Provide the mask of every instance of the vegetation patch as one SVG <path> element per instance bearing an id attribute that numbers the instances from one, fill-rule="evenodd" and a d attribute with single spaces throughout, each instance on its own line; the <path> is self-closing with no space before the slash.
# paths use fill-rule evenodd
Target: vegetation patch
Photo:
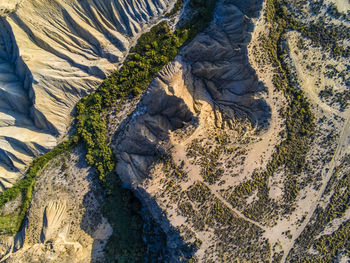
<path id="1" fill-rule="evenodd" d="M 87 150 L 86 161 L 98 171 L 100 179 L 105 186 L 107 195 L 104 213 L 113 227 L 114 231 L 107 248 L 108 261 L 129 262 L 139 262 L 143 261 L 144 247 L 142 240 L 142 220 L 139 214 L 140 204 L 129 190 L 123 189 L 120 179 L 114 171 L 116 160 L 109 145 L 106 122 L 102 113 L 107 111 L 119 101 L 129 97 L 136 97 L 147 89 L 149 84 L 159 71 L 168 63 L 173 60 L 182 46 L 193 38 L 208 25 L 211 20 L 216 1 L 212 0 L 191 1 L 190 5 L 196 13 L 186 24 L 172 32 L 165 21 L 154 26 L 151 30 L 140 37 L 135 47 L 131 49 L 121 69 L 113 74 L 105 80 L 96 92 L 82 99 L 77 105 L 77 134 Z M 179 170 L 176 175 L 180 175 Z"/>
<path id="2" fill-rule="evenodd" d="M 300 10 L 288 10 L 286 2 L 279 0 L 277 4 L 269 4 L 269 7 L 273 8 L 269 14 L 268 19 L 278 17 L 279 21 L 284 28 L 298 31 L 305 37 L 309 38 L 314 45 L 321 47 L 328 51 L 331 51 L 332 56 L 336 57 L 341 56 L 348 58 L 350 55 L 350 47 L 345 48 L 341 46 L 341 42 L 346 39 L 347 39 L 350 33 L 350 29 L 343 25 L 336 25 L 322 17 L 315 22 L 307 23 L 300 22 L 301 19 L 295 19 L 295 12 L 300 12 L 301 8 L 306 4 L 302 4 L 303 0 L 299 2 Z M 319 13 L 324 1 L 318 1 L 318 3 L 314 3 L 310 5 L 311 12 Z M 332 15 L 337 10 L 333 4 L 328 9 L 328 13 Z M 338 15 L 333 15 L 334 16 L 339 19 L 340 15 L 338 12 Z"/>
<path id="3" fill-rule="evenodd" d="M 340 111 L 344 111 L 349 105 L 350 97 L 350 90 L 345 90 L 341 92 L 335 92 L 332 87 L 328 86 L 326 86 L 325 89 L 320 91 L 319 96 L 322 100 L 327 102 L 330 106 L 339 105 Z"/>
<path id="4" fill-rule="evenodd" d="M 174 5 L 173 9 L 164 15 L 167 17 L 171 18 L 177 14 L 183 7 L 184 0 L 178 0 Z"/>
<path id="5" fill-rule="evenodd" d="M 234 258 L 240 261 L 266 262 L 270 256 L 269 244 L 261 238 L 263 230 L 259 227 L 239 217 L 223 202 L 214 195 L 205 183 L 197 181 L 191 186 L 187 190 L 178 206 L 179 212 L 189 220 L 196 231 L 207 231 L 212 228 L 213 234 L 212 238 L 216 245 L 209 247 L 206 253 L 209 255 L 215 255 L 217 258 L 207 258 L 205 262 L 225 262 L 225 258 Z"/>
<path id="6" fill-rule="evenodd" d="M 349 229 L 350 225 L 350 221 L 346 220 L 332 233 L 324 235 L 321 235 L 325 228 L 334 222 L 333 219 L 341 219 L 350 206 L 350 173 L 348 169 L 350 162 L 350 155 L 346 155 L 343 159 L 340 165 L 335 169 L 331 178 L 323 195 L 323 197 L 327 199 L 330 195 L 329 202 L 325 208 L 318 206 L 315 211 L 308 225 L 298 238 L 296 244 L 296 249 L 291 253 L 290 258 L 299 262 L 334 262 L 337 255 L 342 252 L 350 255 Z M 317 251 L 317 255 L 311 255 L 307 252 L 312 248 Z"/>
<path id="7" fill-rule="evenodd" d="M 31 164 L 25 177 L 11 188 L 0 193 L 0 207 L 22 195 L 20 206 L 14 213 L 0 215 L 0 233 L 13 235 L 19 230 L 30 204 L 35 180 L 42 168 L 51 160 L 81 143 L 85 145 L 87 152 L 86 161 L 98 171 L 101 181 L 105 187 L 106 195 L 106 203 L 104 209 L 104 213 L 113 227 L 114 231 L 107 249 L 108 261 L 129 262 L 139 262 L 143 260 L 144 252 L 142 237 L 142 220 L 139 214 L 141 207 L 139 202 L 129 190 L 122 188 L 120 179 L 114 172 L 116 160 L 109 145 L 109 141 L 106 123 L 103 113 L 125 98 L 136 97 L 145 90 L 151 81 L 164 65 L 173 60 L 181 47 L 206 27 L 211 20 L 216 0 L 194 0 L 189 2 L 194 14 L 188 22 L 173 33 L 165 21 L 155 26 L 148 32 L 142 35 L 134 48 L 132 48 L 121 69 L 113 74 L 104 81 L 97 91 L 78 102 L 76 107 L 77 111 L 77 129 L 72 139 L 63 142 L 47 153 L 39 157 Z M 183 0 L 179 0 L 175 5 L 169 16 L 178 12 L 183 4 Z"/>
<path id="8" fill-rule="evenodd" d="M 288 104 L 281 114 L 286 124 L 286 131 L 285 138 L 276 148 L 271 160 L 267 165 L 266 170 L 262 172 L 254 172 L 252 179 L 242 183 L 235 188 L 231 195 L 226 196 L 232 205 L 243 208 L 245 198 L 252 194 L 258 188 L 258 199 L 251 204 L 245 209 L 244 214 L 248 217 L 258 220 L 270 221 L 277 216 L 277 206 L 274 201 L 269 198 L 268 178 L 274 174 L 280 167 L 287 171 L 288 175 L 286 179 L 283 198 L 285 204 L 283 209 L 285 213 L 292 211 L 294 202 L 299 192 L 300 188 L 297 181 L 298 176 L 302 173 L 306 166 L 306 155 L 310 148 L 311 143 L 315 127 L 315 119 L 308 101 L 303 92 L 295 87 L 290 83 L 290 71 L 287 65 L 283 62 L 285 53 L 281 45 L 285 33 L 290 29 L 295 28 L 294 21 L 290 19 L 291 15 L 286 13 L 287 12 L 281 0 L 268 0 L 266 3 L 266 19 L 270 26 L 268 35 L 261 38 L 262 43 L 271 63 L 275 69 L 275 73 L 273 77 L 273 83 L 276 89 L 283 92 L 286 98 Z"/>
<path id="9" fill-rule="evenodd" d="M 48 162 L 52 160 L 58 156 L 68 151 L 77 145 L 78 139 L 75 135 L 72 139 L 65 141 L 58 145 L 52 150 L 36 159 L 32 163 L 29 167 L 27 172 L 26 177 L 17 183 L 11 188 L 7 189 L 0 194 L 0 209 L 2 209 L 6 203 L 14 200 L 22 195 L 19 207 L 16 212 L 10 214 L 0 215 L 0 233 L 3 234 L 13 235 L 18 232 L 21 226 L 32 199 L 33 188 L 35 183 L 35 180 L 39 173 L 45 166 Z"/>
<path id="10" fill-rule="evenodd" d="M 215 144 L 213 150 L 210 144 L 206 142 L 204 147 L 198 139 L 194 139 L 191 143 L 186 150 L 186 156 L 194 159 L 193 163 L 199 164 L 201 168 L 200 173 L 204 180 L 210 184 L 213 184 L 219 180 L 224 174 L 224 170 L 221 166 L 220 158 L 223 153 L 230 153 L 235 152 L 233 148 L 228 147 L 229 143 L 229 136 L 224 132 L 215 135 Z"/>
<path id="11" fill-rule="evenodd" d="M 142 220 L 139 214 L 141 207 L 139 202 L 129 190 L 123 189 L 119 178 L 114 171 L 116 160 L 109 145 L 109 139 L 104 115 L 111 107 L 127 98 L 136 97 L 143 92 L 162 67 L 175 58 L 180 48 L 206 27 L 212 19 L 212 15 L 216 0 L 192 0 L 190 5 L 194 12 L 192 18 L 183 26 L 172 33 L 166 22 L 162 22 L 155 26 L 148 32 L 142 35 L 135 46 L 131 50 L 121 69 L 113 74 L 104 81 L 97 91 L 78 102 L 76 107 L 77 113 L 77 128 L 74 136 L 69 140 L 62 143 L 49 152 L 35 160 L 29 168 L 25 178 L 0 194 L 0 207 L 22 194 L 23 198 L 19 213 L 0 216 L 0 232 L 4 234 L 14 234 L 19 230 L 32 198 L 32 193 L 35 179 L 42 168 L 51 160 L 80 143 L 84 144 L 87 152 L 85 157 L 88 164 L 94 167 L 98 172 L 101 181 L 105 187 L 106 195 L 106 202 L 103 210 L 114 230 L 113 234 L 107 247 L 107 262 L 139 262 L 143 261 L 145 251 L 142 236 Z M 179 0 L 171 13 L 175 14 L 181 7 L 183 1 Z"/>

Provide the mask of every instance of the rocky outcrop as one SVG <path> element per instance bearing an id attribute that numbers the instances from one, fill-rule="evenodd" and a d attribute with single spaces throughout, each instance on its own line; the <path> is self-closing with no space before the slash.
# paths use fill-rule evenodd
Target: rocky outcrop
<path id="1" fill-rule="evenodd" d="M 134 183 L 138 183 L 147 177 L 149 165 L 153 163 L 154 159 L 159 153 L 159 151 L 163 151 L 161 144 L 163 143 L 167 144 L 169 137 L 169 132 L 183 127 L 194 118 L 194 108 L 188 106 L 190 101 L 184 102 L 183 95 L 192 101 L 192 96 L 186 88 L 183 81 L 182 76 L 183 65 L 177 61 L 167 66 L 151 84 L 147 93 L 130 118 L 129 123 L 127 127 L 122 126 L 119 128 L 122 135 L 115 139 L 116 151 L 121 159 L 118 163 L 118 173 L 129 187 Z M 175 94 L 172 88 L 181 93 L 181 95 Z M 172 81 L 177 79 L 180 83 Z M 172 86 L 168 86 L 171 82 Z"/>
<path id="2" fill-rule="evenodd" d="M 118 160 L 116 169 L 126 187 L 132 188 L 143 204 L 148 210 L 167 236 L 167 245 L 169 249 L 169 262 L 183 262 L 193 257 L 197 258 L 198 262 L 220 262 L 224 256 L 230 262 L 242 257 L 249 257 L 248 243 L 256 248 L 256 252 L 253 256 L 252 262 L 264 262 L 267 258 L 265 241 L 261 238 L 262 228 L 234 212 L 222 197 L 208 187 L 208 182 L 204 172 L 211 169 L 213 177 L 220 173 L 216 163 L 213 159 L 218 158 L 223 163 L 225 158 L 232 163 L 229 153 L 222 151 L 223 143 L 219 136 L 226 133 L 231 140 L 242 138 L 246 134 L 268 127 L 271 116 L 269 107 L 263 98 L 267 88 L 258 79 L 248 60 L 247 49 L 253 27 L 252 18 L 258 16 L 261 5 L 261 1 L 251 1 L 242 4 L 243 1 L 228 0 L 218 2 L 211 25 L 183 49 L 173 62 L 168 64 L 153 81 L 134 112 L 119 128 L 112 143 Z M 188 149 L 194 144 L 198 145 L 202 140 L 205 145 L 197 155 L 206 155 L 205 159 L 192 161 Z M 219 183 L 213 186 L 214 190 L 226 182 Z M 246 227 L 250 229 L 249 235 L 245 235 Z M 233 174 L 226 175 L 232 181 Z M 203 169 L 203 165 L 208 165 L 207 170 Z M 210 155 L 214 147 L 215 155 Z M 222 167 L 229 166 L 226 162 Z M 216 209 L 220 210 L 216 215 Z"/>
<path id="3" fill-rule="evenodd" d="M 0 0 L 0 16 L 5 16 L 15 11 L 19 5 L 23 0 Z"/>
<path id="4" fill-rule="evenodd" d="M 53 234 L 60 226 L 65 215 L 66 211 L 66 207 L 65 203 L 59 200 L 54 200 L 56 201 L 50 201 L 46 207 L 45 209 L 43 221 L 44 222 L 42 232 L 42 241 L 45 242 L 51 239 L 53 235 Z"/>
<path id="5" fill-rule="evenodd" d="M 238 4 L 234 1 L 225 1 L 217 6 L 213 23 L 205 32 L 200 34 L 176 57 L 175 61 L 165 67 L 154 80 L 131 118 L 127 127 L 121 126 L 115 145 L 115 151 L 120 160 L 117 170 L 120 175 L 128 186 L 139 183 L 146 178 L 148 168 L 158 154 L 165 152 L 171 148 L 171 143 L 169 139 L 170 132 L 182 128 L 188 124 L 198 127 L 197 119 L 202 126 L 210 123 L 222 128 L 226 126 L 233 129 L 235 125 L 241 122 L 247 122 L 245 129 L 260 127 L 268 124 L 270 116 L 269 108 L 265 101 L 258 96 L 265 90 L 263 83 L 259 82 L 254 70 L 249 64 L 246 47 L 250 40 L 252 25 L 247 15 L 253 16 L 257 14 L 260 4 L 256 3 L 249 5 Z"/>
<path id="6" fill-rule="evenodd" d="M 106 218 L 101 215 L 101 207 L 103 203 L 103 194 L 95 172 L 89 168 L 84 160 L 82 149 L 78 148 L 71 152 L 59 157 L 45 167 L 37 181 L 33 191 L 33 200 L 22 228 L 14 237 L 1 235 L 0 240 L 0 262 L 7 262 L 99 262 L 104 262 L 104 250 L 113 230 Z M 20 204 L 13 203 L 12 206 L 16 209 Z M 7 213 L 12 211 L 1 211 Z"/>
<path id="7" fill-rule="evenodd" d="M 0 0 L 0 188 L 8 187 L 15 182 L 33 157 L 46 151 L 56 145 L 58 138 L 65 133 L 67 128 L 71 121 L 71 113 L 74 106 L 80 98 L 92 92 L 102 81 L 105 77 L 115 70 L 138 35 L 149 27 L 152 21 L 156 22 L 175 1 L 161 0 L 138 1 L 126 0 L 122 1 L 112 0 L 91 0 L 85 1 L 71 0 L 67 1 L 57 0 Z"/>

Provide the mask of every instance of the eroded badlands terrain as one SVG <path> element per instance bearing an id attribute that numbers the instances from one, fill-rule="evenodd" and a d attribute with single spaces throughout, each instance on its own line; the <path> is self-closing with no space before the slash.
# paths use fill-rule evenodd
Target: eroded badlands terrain
<path id="1" fill-rule="evenodd" d="M 350 170 L 349 51 L 350 20 L 349 6 L 341 1 L 260 1 L 218 0 L 211 24 L 182 48 L 177 56 L 160 71 L 143 94 L 126 100 L 104 114 L 112 149 L 117 161 L 116 170 L 124 187 L 130 189 L 139 201 L 144 249 L 134 262 L 349 262 L 350 236 Z M 23 93 L 28 90 L 24 112 L 30 108 L 32 114 L 24 119 L 36 129 L 23 128 L 45 134 L 52 145 L 56 143 L 55 132 L 63 134 L 70 121 L 70 112 L 78 98 L 92 91 L 106 75 L 117 67 L 136 35 L 147 27 L 143 24 L 160 16 L 169 3 L 119 3 L 112 1 L 54 1 L 57 13 L 50 27 L 52 35 L 43 29 L 26 36 L 31 39 L 17 44 L 14 58 L 4 59 L 6 81 L 13 75 L 17 76 L 11 84 Z M 33 198 L 21 231 L 13 237 L 2 235 L 1 240 L 2 262 L 130 262 L 130 258 L 110 255 L 108 239 L 115 230 L 102 213 L 106 196 L 98 181 L 97 171 L 85 164 L 83 147 L 79 147 L 53 160 L 42 170 L 36 181 Z M 21 8 L 31 3 L 34 11 L 45 1 L 24 1 L 18 6 L 7 7 L 4 28 L 14 28 L 11 38 L 17 38 L 34 23 Z M 6 204 L 1 211 L 2 216 L 13 213 L 21 204 L 20 197 Z M 23 87 L 27 80 L 17 72 L 24 65 L 31 81 L 27 89 Z M 3 125 L 15 133 L 17 120 Z M 37 104 L 32 99 L 38 93 L 45 94 Z M 41 40 L 45 34 L 52 45 L 44 45 Z M 168 23 L 184 23 L 181 16 Z M 49 19 L 44 12 L 38 12 L 40 19 Z M 20 144 L 32 150 L 23 139 L 19 138 Z M 14 141 L 3 136 L 3 144 Z M 26 61 L 25 52 L 33 54 Z M 50 148 L 40 138 L 40 145 Z"/>
<path id="2" fill-rule="evenodd" d="M 0 0 L 0 93 L 0 182 L 2 188 L 11 186 L 23 173 L 26 167 L 34 157 L 39 155 L 54 147 L 66 133 L 68 127 L 72 120 L 71 112 L 79 99 L 95 90 L 105 77 L 117 69 L 136 37 L 158 20 L 173 3 L 166 1 L 85 1 L 37 0 L 33 1 L 11 0 Z"/>

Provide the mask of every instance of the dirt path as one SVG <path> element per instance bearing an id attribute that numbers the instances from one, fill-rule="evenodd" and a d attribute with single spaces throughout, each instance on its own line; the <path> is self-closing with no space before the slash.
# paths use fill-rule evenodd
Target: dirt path
<path id="1" fill-rule="evenodd" d="M 318 191 L 318 195 L 315 202 L 310 206 L 309 212 L 301 226 L 297 230 L 294 234 L 292 238 L 292 242 L 289 243 L 284 249 L 284 253 L 281 262 L 286 262 L 287 257 L 289 254 L 295 243 L 295 242 L 300 235 L 302 233 L 309 222 L 316 209 L 331 178 L 333 173 L 333 171 L 336 166 L 336 162 L 340 159 L 342 151 L 348 147 L 348 141 L 350 138 L 350 110 L 348 109 L 344 115 L 346 119 L 345 123 L 344 128 L 338 141 L 338 145 L 331 161 L 328 167 L 328 171 L 323 174 L 324 178 L 321 189 Z"/>
<path id="2" fill-rule="evenodd" d="M 266 227 L 255 221 L 247 217 L 242 213 L 236 209 L 221 196 L 217 190 L 212 189 L 212 186 L 209 185 L 203 181 L 200 181 L 204 184 L 210 189 L 212 193 L 230 209 L 239 217 L 257 226 L 263 230 L 265 231 L 267 230 Z"/>
<path id="3" fill-rule="evenodd" d="M 206 183 L 200 175 L 196 166 L 188 164 L 188 167 L 191 167 L 190 172 L 191 170 L 190 175 L 191 180 L 189 180 L 189 182 L 185 184 L 185 188 L 191 185 L 196 181 L 199 181 L 206 185 L 215 196 L 221 201 L 229 208 L 239 217 L 257 226 L 263 230 L 266 231 L 266 227 L 255 221 L 247 217 L 242 213 L 236 209 L 221 196 L 219 192 L 219 188 L 216 187 L 216 185 L 210 185 Z M 198 138 L 200 133 L 203 131 L 199 128 L 195 128 L 197 129 L 185 140 L 181 142 L 176 146 L 177 148 L 176 152 L 177 156 L 176 157 L 180 159 L 180 158 L 185 156 L 185 145 L 186 145 L 195 138 Z"/>

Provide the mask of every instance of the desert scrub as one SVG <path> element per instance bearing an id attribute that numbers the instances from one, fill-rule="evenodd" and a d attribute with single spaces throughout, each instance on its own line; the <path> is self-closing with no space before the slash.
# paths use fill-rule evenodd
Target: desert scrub
<path id="1" fill-rule="evenodd" d="M 344 40 L 346 40 L 350 34 L 350 29 L 342 24 L 338 25 L 328 21 L 323 17 L 314 22 L 306 24 L 302 22 L 298 19 L 294 18 L 292 10 L 288 10 L 288 1 L 284 2 L 279 0 L 279 2 L 275 7 L 276 15 L 283 19 L 283 26 L 288 29 L 295 30 L 301 33 L 305 37 L 309 38 L 315 46 L 321 47 L 325 49 L 326 51 L 330 51 L 332 56 L 336 58 L 337 57 L 342 56 L 348 58 L 350 55 L 350 47 L 345 47 L 347 48 L 342 47 L 340 43 Z M 328 14 L 332 15 L 336 9 L 330 5 L 328 9 Z M 323 3 L 319 3 L 320 6 L 318 8 L 322 7 Z M 312 6 L 310 10 L 313 10 Z"/>
<path id="2" fill-rule="evenodd" d="M 269 244 L 260 238 L 263 231 L 261 228 L 239 217 L 223 202 L 213 194 L 205 183 L 197 181 L 185 191 L 186 195 L 183 195 L 182 201 L 180 201 L 178 208 L 181 214 L 186 217 L 196 231 L 212 231 L 216 245 L 209 248 L 206 252 L 211 255 L 216 255 L 212 262 L 224 262 L 223 258 L 235 258 L 241 261 L 264 262 L 269 258 Z"/>
<path id="3" fill-rule="evenodd" d="M 333 262 L 333 259 L 343 250 L 348 251 L 350 243 L 348 242 L 349 224 L 349 220 L 345 221 L 339 228 L 329 235 L 320 236 L 326 226 L 332 223 L 334 219 L 339 219 L 343 217 L 350 206 L 350 172 L 348 168 L 350 164 L 350 155 L 346 155 L 342 160 L 341 164 L 335 169 L 329 182 L 323 194 L 324 199 L 325 198 L 330 195 L 330 199 L 326 207 L 318 206 L 315 211 L 309 223 L 298 238 L 296 243 L 296 247 L 289 257 L 293 260 L 297 258 L 301 262 Z M 319 251 L 319 255 L 315 257 L 307 252 L 311 247 Z"/>
<path id="4" fill-rule="evenodd" d="M 191 202 L 182 202 L 178 204 L 178 208 L 183 216 L 187 217 L 191 217 L 195 212 L 195 210 L 194 210 L 192 205 Z"/>
<path id="5" fill-rule="evenodd" d="M 138 95 L 143 92 L 159 70 L 176 56 L 180 47 L 205 28 L 211 20 L 216 1 L 212 0 L 191 1 L 191 7 L 195 10 L 200 10 L 185 25 L 173 32 L 169 28 L 165 22 L 160 23 L 141 36 L 137 44 L 131 51 L 120 70 L 108 77 L 94 93 L 82 99 L 76 106 L 76 131 L 70 140 L 65 141 L 57 146 L 52 150 L 35 160 L 29 167 L 25 178 L 0 194 L 0 209 L 6 203 L 22 195 L 22 202 L 18 213 L 0 216 L 0 232 L 4 234 L 14 234 L 19 230 L 30 204 L 35 180 L 42 168 L 51 160 L 74 147 L 79 143 L 83 143 L 87 151 L 86 161 L 98 171 L 99 176 L 105 187 L 107 199 L 104 208 L 104 213 L 113 227 L 114 231 L 107 248 L 107 261 L 130 262 L 136 262 L 141 261 L 144 255 L 144 250 L 142 238 L 142 222 L 139 212 L 141 208 L 138 201 L 129 190 L 123 189 L 119 177 L 113 172 L 116 160 L 109 145 L 109 139 L 107 135 L 106 120 L 102 117 L 104 112 L 114 105 L 118 100 Z M 178 10 L 183 1 L 180 0 L 175 6 Z"/>
<path id="6" fill-rule="evenodd" d="M 8 215 L 0 215 L 0 233 L 5 234 L 12 235 L 18 232 L 21 226 L 32 199 L 32 193 L 36 178 L 40 172 L 46 165 L 50 161 L 54 159 L 58 156 L 68 151 L 77 145 L 78 139 L 75 135 L 71 139 L 63 142 L 50 151 L 34 160 L 29 167 L 25 178 L 21 180 L 17 183 L 11 188 L 7 189 L 0 194 L 0 209 L 3 208 L 6 203 L 15 199 L 21 195 L 22 197 L 21 204 L 19 209 L 16 213 L 12 213 Z"/>
<path id="7" fill-rule="evenodd" d="M 319 92 L 319 96 L 322 100 L 327 102 L 330 106 L 338 105 L 340 109 L 340 111 L 343 111 L 348 107 L 350 99 L 350 90 L 345 90 L 341 92 L 335 92 L 332 87 L 328 86 L 326 86 L 325 89 L 324 89 Z"/>
<path id="8" fill-rule="evenodd" d="M 142 220 L 138 212 L 141 208 L 138 200 L 132 195 L 131 191 L 122 188 L 122 183 L 114 170 L 117 161 L 111 150 L 105 117 L 105 113 L 119 102 L 127 98 L 139 98 L 159 71 L 168 63 L 173 60 L 182 46 L 193 38 L 208 25 L 212 18 L 216 0 L 192 0 L 189 5 L 196 11 L 190 20 L 184 25 L 172 32 L 166 22 L 162 22 L 153 27 L 149 32 L 143 34 L 138 40 L 137 44 L 131 49 L 120 70 L 108 77 L 94 93 L 84 98 L 77 104 L 76 109 L 77 134 L 88 152 L 85 157 L 88 164 L 94 167 L 98 172 L 100 180 L 105 187 L 106 195 L 106 202 L 104 210 L 104 214 L 108 219 L 114 230 L 113 234 L 107 246 L 107 261 L 130 262 L 139 262 L 143 260 L 145 249 L 142 239 Z M 179 177 L 186 175 L 176 168 L 173 173 Z M 174 189 L 174 199 L 178 198 L 176 189 Z M 173 184 L 169 181 L 171 190 Z"/>
<path id="9" fill-rule="evenodd" d="M 183 7 L 184 0 L 178 0 L 174 5 L 174 7 L 169 12 L 165 14 L 165 16 L 171 18 L 175 16 Z"/>
<path id="10" fill-rule="evenodd" d="M 305 170 L 306 164 L 306 156 L 310 148 L 313 137 L 315 126 L 315 118 L 311 110 L 310 104 L 302 91 L 293 86 L 290 82 L 290 77 L 291 73 L 288 67 L 284 61 L 284 51 L 281 44 L 284 39 L 284 34 L 290 29 L 308 30 L 302 26 L 295 25 L 295 21 L 290 18 L 281 0 L 268 0 L 266 3 L 266 19 L 269 25 L 269 35 L 260 37 L 263 47 L 274 69 L 273 84 L 276 89 L 283 92 L 287 102 L 285 109 L 279 114 L 285 119 L 286 129 L 285 138 L 277 147 L 264 172 L 253 172 L 252 179 L 238 185 L 231 193 L 225 195 L 228 200 L 233 206 L 237 206 L 244 209 L 243 213 L 248 217 L 259 221 L 263 220 L 267 223 L 272 223 L 278 212 L 278 205 L 269 198 L 269 188 L 267 184 L 268 178 L 274 174 L 281 166 L 287 173 L 283 196 L 284 204 L 282 208 L 284 213 L 288 213 L 292 211 L 294 202 L 299 193 L 300 189 L 297 179 L 300 174 Z M 245 198 L 253 194 L 258 189 L 258 199 L 245 208 Z"/>
<path id="11" fill-rule="evenodd" d="M 316 258 L 316 262 L 332 262 L 336 257 L 339 252 L 344 251 L 347 256 L 350 256 L 350 222 L 349 220 L 344 223 L 335 231 L 331 234 L 323 236 L 316 240 L 314 244 L 315 249 L 320 252 L 319 256 Z"/>
<path id="12" fill-rule="evenodd" d="M 210 194 L 210 189 L 204 184 L 200 182 L 197 182 L 194 184 L 188 189 L 187 194 L 188 198 L 193 202 L 198 202 L 202 204 L 205 202 Z"/>
<path id="13" fill-rule="evenodd" d="M 183 180 L 187 178 L 188 177 L 187 172 L 185 172 L 183 168 L 184 166 L 184 161 L 181 162 L 180 165 L 177 165 L 170 154 L 166 155 L 160 155 L 158 156 L 159 160 L 163 163 L 163 170 L 165 174 L 166 177 L 172 177 L 178 180 Z"/>
<path id="14" fill-rule="evenodd" d="M 350 255 L 350 220 L 344 222 L 340 227 L 331 234 L 323 235 L 319 238 L 313 244 L 313 248 L 316 252 L 316 254 L 309 257 L 301 256 L 292 259 L 293 262 L 304 263 L 326 263 L 337 262 L 337 256 L 341 253 L 349 257 Z"/>
<path id="15" fill-rule="evenodd" d="M 216 183 L 224 174 L 224 170 L 221 166 L 220 158 L 223 153 L 230 154 L 236 152 L 237 148 L 228 147 L 231 142 L 228 135 L 224 131 L 220 131 L 220 132 L 210 137 L 205 146 L 201 145 L 204 144 L 197 139 L 193 140 L 186 150 L 186 156 L 193 159 L 192 163 L 198 164 L 201 168 L 200 173 L 204 180 L 210 184 Z M 213 149 L 211 151 L 212 145 L 208 145 L 213 139 L 215 142 Z M 238 156 L 234 155 L 233 159 Z"/>

